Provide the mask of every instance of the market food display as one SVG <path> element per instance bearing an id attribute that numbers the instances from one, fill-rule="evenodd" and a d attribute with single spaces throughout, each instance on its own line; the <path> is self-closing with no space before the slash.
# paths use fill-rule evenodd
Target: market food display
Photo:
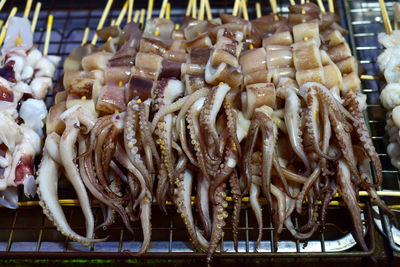
<path id="1" fill-rule="evenodd" d="M 288 17 L 271 14 L 250 21 L 229 14 L 220 14 L 219 18 L 206 20 L 186 17 L 180 26 L 165 18 L 154 18 L 147 21 L 142 31 L 139 23 L 130 22 L 121 28 L 116 24 L 98 30 L 97 34 L 104 42 L 98 46 L 87 44 L 75 48 L 65 61 L 61 80 L 53 89 L 54 106 L 37 115 L 28 109 L 32 99 L 25 99 L 18 114 L 24 123 L 11 112 L 2 112 L 0 116 L 10 116 L 17 129 L 30 127 L 26 139 L 31 141 L 30 132 L 46 139 L 42 150 L 40 139 L 29 155 L 42 154 L 34 184 L 33 165 L 14 172 L 24 176 L 8 186 L 14 188 L 22 182 L 27 194 L 33 195 L 36 182 L 39 201 L 44 213 L 63 235 L 84 245 L 106 241 L 107 237 L 95 235 L 97 229 L 110 227 L 118 215 L 128 231 L 133 232 L 133 223 L 140 221 L 144 240 L 139 251 L 131 252 L 134 256 L 144 254 L 150 246 L 152 231 L 152 206 L 155 202 L 163 213 L 168 213 L 167 202 L 171 203 L 182 218 L 194 249 L 207 254 L 209 264 L 226 230 L 227 218 L 231 218 L 234 247 L 238 251 L 238 229 L 243 196 L 247 197 L 258 224 L 258 236 L 253 249 L 257 250 L 262 240 L 265 214 L 271 217 L 274 230 L 274 249 L 278 249 L 279 237 L 285 227 L 295 240 L 308 240 L 320 229 L 324 229 L 329 202 L 335 197 L 341 197 L 348 210 L 353 226 L 353 237 L 363 251 L 369 251 L 364 237 L 358 191 L 365 190 L 371 201 L 389 215 L 394 216 L 377 194 L 376 188 L 382 184 L 382 166 L 371 140 L 363 115 L 366 105 L 366 97 L 361 91 L 359 63 L 353 56 L 344 37 L 347 33 L 335 13 L 323 12 L 313 2 L 290 6 Z M 17 35 L 6 36 L 3 48 L 5 63 L 0 75 L 8 86 L 42 100 L 47 94 L 58 58 L 37 56 L 35 63 L 29 63 L 30 54 L 39 52 Z M 63 176 L 71 183 L 85 219 L 86 235 L 79 234 L 70 226 L 58 199 L 58 181 Z M 93 197 L 104 207 L 104 221 L 95 226 L 92 202 Z M 15 73 L 15 82 L 7 81 L 4 69 Z M 304 225 L 295 225 L 295 215 L 307 218 Z M 28 22 L 24 20 L 16 24 L 23 32 Z M 11 131 L 5 131 L 0 137 L 4 145 L 7 135 Z M 46 117 L 46 134 L 41 130 Z M 373 169 L 376 180 L 371 177 L 370 163 Z M 11 103 L 6 90 L 2 95 Z M 11 202 L 5 193 L 4 201 Z"/>

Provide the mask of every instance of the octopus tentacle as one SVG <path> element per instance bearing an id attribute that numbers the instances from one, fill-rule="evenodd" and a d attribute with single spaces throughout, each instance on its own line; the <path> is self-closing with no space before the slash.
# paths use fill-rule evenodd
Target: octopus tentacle
<path id="1" fill-rule="evenodd" d="M 296 205 L 296 209 L 299 214 L 301 214 L 302 209 L 302 205 L 305 197 L 308 193 L 311 188 L 312 187 L 319 176 L 321 172 L 321 168 L 318 166 L 313 172 L 308 179 L 304 185 L 297 198 Z"/>
<path id="2" fill-rule="evenodd" d="M 351 180 L 351 176 L 350 169 L 347 163 L 342 160 L 338 160 L 338 172 L 336 177 L 336 181 L 338 186 L 339 191 L 348 209 L 353 223 L 353 235 L 355 239 L 359 245 L 364 251 L 368 251 L 368 248 L 365 242 L 363 234 L 363 226 L 361 218 L 361 210 L 358 204 L 358 202 Z"/>
<path id="3" fill-rule="evenodd" d="M 359 109 L 360 105 L 359 101 L 357 100 L 357 96 L 353 93 L 348 93 L 346 97 L 346 102 L 348 102 L 347 107 L 349 111 L 354 118 L 353 125 L 356 130 L 356 132 L 363 147 L 372 161 L 372 165 L 374 168 L 377 180 L 376 181 L 376 186 L 381 186 L 383 178 L 382 171 L 382 167 L 381 162 L 373 144 L 368 130 L 361 110 Z"/>
<path id="4" fill-rule="evenodd" d="M 125 225 L 130 232 L 134 232 L 130 225 L 128 216 L 127 216 L 124 208 L 121 203 L 121 201 L 117 195 L 113 197 L 103 192 L 104 188 L 101 186 L 96 178 L 96 174 L 93 168 L 93 157 L 92 152 L 89 154 L 85 153 L 85 156 L 79 158 L 79 164 L 81 176 L 83 181 L 85 185 L 94 197 L 109 207 L 118 212 L 122 219 Z M 79 141 L 79 151 L 82 155 L 87 149 L 86 140 L 81 137 Z"/>
<path id="5" fill-rule="evenodd" d="M 197 195 L 196 200 L 197 204 L 197 208 L 199 212 L 200 218 L 202 222 L 204 230 L 204 234 L 207 238 L 211 235 L 212 227 L 210 214 L 209 207 L 209 200 L 208 195 L 210 184 L 209 182 L 200 171 L 197 174 Z"/>
<path id="6" fill-rule="evenodd" d="M 236 172 L 235 172 L 231 175 L 230 180 L 231 192 L 234 205 L 233 204 L 232 225 L 232 230 L 233 234 L 234 246 L 235 251 L 238 251 L 238 229 L 240 216 L 242 196 L 240 188 L 238 176 Z"/>
<path id="7" fill-rule="evenodd" d="M 259 198 L 261 182 L 261 177 L 259 176 L 253 175 L 251 188 L 250 189 L 250 203 L 257 220 L 258 228 L 259 229 L 258 236 L 254 249 L 256 251 L 262 239 L 263 231 L 262 209 L 259 202 Z"/>
<path id="8" fill-rule="evenodd" d="M 95 119 L 87 109 L 78 107 L 76 108 L 72 107 L 66 111 L 61 115 L 66 125 L 66 128 L 61 137 L 59 146 L 60 148 L 60 157 L 62 162 L 68 179 L 73 186 L 76 192 L 84 215 L 86 220 L 87 233 L 87 237 L 90 238 L 93 236 L 94 228 L 94 217 L 92 212 L 89 198 L 81 177 L 77 165 L 73 162 L 76 155 L 75 143 L 76 143 L 80 130 L 79 125 L 82 124 L 89 127 L 93 127 Z"/>
<path id="9" fill-rule="evenodd" d="M 295 152 L 305 165 L 307 172 L 310 168 L 310 163 L 305 154 L 302 142 L 302 132 L 300 126 L 300 100 L 296 93 L 295 89 L 291 87 L 286 87 L 282 86 L 278 88 L 277 93 L 278 95 L 281 94 L 285 97 L 285 112 L 284 119 L 288 134 L 290 143 L 291 143 L 292 147 Z"/>
<path id="10" fill-rule="evenodd" d="M 333 180 L 328 182 L 331 184 L 327 188 L 327 190 L 325 194 L 321 209 L 321 221 L 322 229 L 325 229 L 326 221 L 326 216 L 329 203 L 333 197 L 337 192 L 337 188 L 335 179 L 331 179 Z"/>
<path id="11" fill-rule="evenodd" d="M 187 144 L 185 118 L 190 108 L 195 102 L 201 98 L 206 96 L 207 95 L 209 90 L 204 88 L 194 92 L 194 93 L 189 96 L 181 108 L 176 120 L 176 127 L 177 131 L 179 134 L 180 143 L 184 152 L 194 166 L 197 166 L 197 162 L 194 156 L 190 150 Z"/>
<path id="12" fill-rule="evenodd" d="M 54 224 L 62 234 L 72 240 L 77 241 L 88 247 L 90 243 L 103 241 L 106 239 L 97 239 L 87 238 L 80 235 L 73 231 L 69 225 L 58 199 L 57 189 L 60 172 L 59 165 L 49 155 L 46 148 L 44 148 L 42 159 L 38 169 L 36 183 L 38 185 L 37 189 L 37 193 L 40 199 L 39 203 L 42 208 L 44 213 Z"/>
<path id="13" fill-rule="evenodd" d="M 181 215 L 187 229 L 192 243 L 196 250 L 203 251 L 207 251 L 208 246 L 208 242 L 202 244 L 201 240 L 205 240 L 205 237 L 199 237 L 201 234 L 197 229 L 195 225 L 194 220 L 192 213 L 191 200 L 191 195 L 193 179 L 193 175 L 190 171 L 186 169 L 186 164 L 187 160 L 185 156 L 182 156 L 178 162 L 177 167 L 177 171 L 175 183 L 176 187 L 174 190 L 174 194 L 175 196 L 174 201 L 177 208 L 177 212 Z"/>
<path id="14" fill-rule="evenodd" d="M 223 228 L 225 225 L 225 220 L 228 216 L 226 209 L 228 205 L 225 199 L 226 195 L 225 191 L 226 189 L 226 185 L 227 184 L 223 183 L 216 189 L 214 198 L 216 203 L 213 207 L 213 225 L 210 242 L 209 244 L 207 256 L 207 263 L 210 264 L 212 259 L 213 254 L 214 254 L 221 239 L 223 232 Z"/>

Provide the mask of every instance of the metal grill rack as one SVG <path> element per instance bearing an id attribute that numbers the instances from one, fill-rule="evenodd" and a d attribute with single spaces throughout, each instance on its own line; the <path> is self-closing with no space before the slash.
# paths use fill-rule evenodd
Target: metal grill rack
<path id="1" fill-rule="evenodd" d="M 134 224 L 135 235 L 128 233 L 119 220 L 106 231 L 97 230 L 98 237 L 110 236 L 106 242 L 95 244 L 89 247 L 82 247 L 79 243 L 66 240 L 43 214 L 40 206 L 21 206 L 17 211 L 1 208 L 0 225 L 0 257 L 11 258 L 132 258 L 123 250 L 137 251 L 141 245 L 142 235 L 139 223 Z M 243 202 L 242 218 L 240 218 L 239 239 L 239 252 L 234 252 L 231 231 L 231 219 L 227 218 L 227 225 L 220 249 L 226 253 L 217 253 L 216 257 L 254 257 L 267 257 L 271 258 L 288 257 L 304 257 L 325 258 L 334 257 L 359 258 L 371 255 L 375 251 L 374 226 L 371 210 L 367 202 L 363 209 L 364 224 L 369 251 L 363 252 L 356 244 L 351 234 L 351 220 L 341 220 L 345 217 L 349 218 L 346 208 L 342 206 L 330 206 L 328 213 L 326 229 L 319 231 L 306 243 L 292 239 L 288 231 L 284 230 L 276 252 L 273 247 L 273 228 L 270 218 L 265 214 L 263 219 L 265 224 L 263 240 L 257 252 L 252 252 L 257 235 L 257 224 L 250 206 Z M 94 30 L 100 18 L 105 1 L 88 0 L 83 3 L 76 1 L 53 1 L 43 1 L 43 8 L 40 14 L 34 39 L 41 50 L 44 40 L 47 17 L 51 12 L 54 16 L 54 21 L 49 53 L 62 56 L 64 60 L 73 48 L 80 45 L 85 27 L 90 27 L 89 41 L 94 34 Z M 170 208 L 167 216 L 161 213 L 158 207 L 154 206 L 152 210 L 153 236 L 149 252 L 142 257 L 149 258 L 169 258 L 204 257 L 204 254 L 193 252 L 183 223 L 174 208 Z M 336 7 L 342 18 L 342 24 L 351 30 L 350 43 L 354 52 L 364 64 L 368 74 L 376 75 L 378 71 L 374 63 L 375 56 L 367 52 L 372 51 L 378 52 L 380 48 L 370 46 L 376 36 L 372 33 L 382 29 L 380 23 L 374 20 L 374 29 L 368 28 L 366 15 L 357 13 L 357 8 L 363 8 L 361 1 L 337 0 Z M 368 114 L 374 141 L 382 158 L 385 169 L 385 184 L 392 178 L 397 182 L 397 172 L 390 168 L 383 144 L 384 111 L 380 108 L 378 94 L 381 83 L 374 80 L 363 80 L 364 92 L 368 94 Z M 64 210 L 73 228 L 79 233 L 84 234 L 84 220 L 79 207 L 64 205 Z M 185 13 L 186 1 L 172 3 L 171 19 L 180 23 Z M 232 13 L 231 1 L 211 2 L 214 17 L 221 12 Z M 110 24 L 112 18 L 116 18 L 124 2 L 116 0 L 105 24 Z M 60 181 L 60 199 L 73 198 L 68 187 Z M 287 14 L 289 1 L 278 1 L 278 12 Z M 255 18 L 254 1 L 248 1 L 249 16 Z M 262 14 L 271 13 L 271 7 L 263 0 Z M 96 205 L 94 212 L 97 221 L 102 221 L 100 208 Z M 147 1 L 135 1 L 135 8 L 146 8 Z M 5 19 L 11 6 L 7 3 L 0 18 Z M 160 8 L 155 4 L 153 16 L 157 16 Z M 379 18 L 378 5 L 372 8 Z M 62 75 L 62 65 L 57 71 L 57 76 Z M 296 218 L 296 223 L 301 223 L 301 218 Z M 22 0 L 20 6 L 25 5 Z M 361 28 L 365 27 L 364 34 Z"/>
<path id="2" fill-rule="evenodd" d="M 373 76 L 367 80 L 363 80 L 363 91 L 368 97 L 368 104 L 367 113 L 375 147 L 380 156 L 383 167 L 384 179 L 382 186 L 383 189 L 400 190 L 398 170 L 391 165 L 390 160 L 386 152 L 385 123 L 385 110 L 381 107 L 379 99 L 379 93 L 383 88 L 385 84 L 385 80 L 379 73 L 379 69 L 376 63 L 377 56 L 382 52 L 384 48 L 377 40 L 377 34 L 385 31 L 378 1 L 354 1 L 346 0 L 345 5 L 347 13 L 347 19 L 353 33 L 351 38 L 354 56 L 356 55 L 365 68 L 367 74 Z M 400 252 L 400 231 L 392 225 L 387 215 L 382 215 L 383 227 L 388 238 L 391 248 L 396 252 Z M 389 17 L 393 20 L 393 2 L 386 1 Z M 387 204 L 399 204 L 398 199 L 394 198 L 386 197 L 385 200 Z M 381 221 L 377 221 L 378 227 L 382 227 Z M 398 210 L 396 214 L 398 218 Z"/>

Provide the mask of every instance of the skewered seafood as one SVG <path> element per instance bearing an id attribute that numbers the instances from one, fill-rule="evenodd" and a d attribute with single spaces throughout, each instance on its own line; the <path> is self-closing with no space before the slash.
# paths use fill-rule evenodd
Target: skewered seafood
<path id="1" fill-rule="evenodd" d="M 232 223 L 234 246 L 238 250 L 238 229 L 242 196 L 250 194 L 250 203 L 260 228 L 255 250 L 262 240 L 263 210 L 273 218 L 275 247 L 285 226 L 295 239 L 308 239 L 318 230 L 317 215 L 325 222 L 326 207 L 336 192 L 340 192 L 350 212 L 355 229 L 355 238 L 363 251 L 368 249 L 364 241 L 357 192 L 364 187 L 375 203 L 391 214 L 374 190 L 382 181 L 380 162 L 370 139 L 362 114 L 366 98 L 361 94 L 357 63 L 342 35 L 347 32 L 337 24 L 335 16 L 322 14 L 314 4 L 292 6 L 289 18 L 271 15 L 249 22 L 233 16 L 222 14 L 221 21 L 198 21 L 187 18 L 181 29 L 176 29 L 171 21 L 157 18 L 148 22 L 142 35 L 137 24 L 130 22 L 122 30 L 105 28 L 101 34 L 107 42 L 99 48 L 87 46 L 76 48 L 64 65 L 63 91 L 56 93 L 56 105 L 51 108 L 48 118 L 46 148 L 39 173 L 39 193 L 45 211 L 63 234 L 84 244 L 102 241 L 93 237 L 94 226 L 87 191 L 107 207 L 107 219 L 100 225 L 105 228 L 113 222 L 114 214 L 119 214 L 128 230 L 132 231 L 131 223 L 140 219 L 143 231 L 143 244 L 137 254 L 143 254 L 149 246 L 151 235 L 151 204 L 155 199 L 162 211 L 167 212 L 166 201 L 171 200 L 183 220 L 194 248 L 206 253 L 209 264 L 224 233 L 229 204 L 233 207 Z M 56 182 L 62 168 L 78 194 L 86 221 L 86 237 L 74 233 L 58 205 L 55 191 L 45 193 L 47 181 Z M 306 224 L 294 228 L 294 214 L 306 215 Z M 200 221 L 196 222 L 191 204 L 191 194 L 195 195 Z M 365 168 L 371 160 L 378 180 L 373 182 Z M 260 193 L 266 198 L 267 206 L 262 207 Z M 54 177 L 43 177 L 47 168 Z M 232 195 L 233 203 L 226 201 L 227 194 Z M 324 201 L 320 210 L 317 201 Z M 75 151 L 78 142 L 80 151 Z"/>
<path id="2" fill-rule="evenodd" d="M 1 127 L 0 142 L 1 146 L 0 189 L 2 198 L 0 202 L 4 207 L 17 208 L 18 195 L 17 186 L 23 185 L 25 196 L 34 197 L 36 193 L 36 188 L 34 175 L 35 169 L 34 162 L 35 158 L 41 151 L 44 121 L 47 115 L 47 110 L 44 99 L 51 85 L 55 70 L 60 58 L 53 56 L 43 56 L 41 52 L 33 46 L 33 36 L 30 23 L 26 18 L 13 17 L 9 21 L 8 29 L 4 41 L 1 57 L 2 66 L 0 72 L 1 93 L 0 97 L 1 115 Z"/>

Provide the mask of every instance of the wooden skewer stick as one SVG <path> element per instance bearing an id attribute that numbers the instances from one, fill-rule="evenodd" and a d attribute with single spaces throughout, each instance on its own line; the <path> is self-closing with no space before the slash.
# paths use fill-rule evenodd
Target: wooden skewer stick
<path id="1" fill-rule="evenodd" d="M 166 19 L 170 19 L 171 3 L 169 2 L 167 2 L 166 13 Z"/>
<path id="2" fill-rule="evenodd" d="M 140 12 L 141 14 L 140 10 L 137 10 L 135 13 L 133 20 L 136 24 L 139 20 Z"/>
<path id="3" fill-rule="evenodd" d="M 205 6 L 205 0 L 201 0 L 200 5 L 199 13 L 198 16 L 199 20 L 204 20 Z"/>
<path id="4" fill-rule="evenodd" d="M 270 0 L 270 4 L 272 9 L 272 13 L 276 15 L 274 17 L 275 20 L 279 20 L 277 7 L 277 4 L 276 0 Z"/>
<path id="5" fill-rule="evenodd" d="M 249 18 L 247 8 L 246 0 L 241 0 L 242 7 L 243 13 L 243 17 L 245 20 L 249 20 Z"/>
<path id="6" fill-rule="evenodd" d="M 232 14 L 232 15 L 237 16 L 238 14 L 239 9 L 239 5 L 241 0 L 235 0 L 233 9 Z"/>
<path id="7" fill-rule="evenodd" d="M 86 27 L 84 33 L 81 45 L 82 46 L 86 44 L 90 30 L 90 28 L 88 27 Z"/>
<path id="8" fill-rule="evenodd" d="M 44 56 L 47 56 L 49 47 L 50 40 L 52 27 L 53 21 L 53 16 L 51 13 L 48 18 L 47 24 L 47 28 L 46 33 L 44 46 L 43 53 Z"/>
<path id="9" fill-rule="evenodd" d="M 399 29 L 398 24 L 400 17 L 400 5 L 397 3 L 393 3 L 394 20 L 394 29 L 397 30 Z"/>
<path id="10" fill-rule="evenodd" d="M 152 16 L 152 12 L 154 3 L 154 0 L 148 0 L 147 16 L 146 19 L 149 20 L 150 20 Z"/>
<path id="11" fill-rule="evenodd" d="M 130 23 L 132 20 L 132 14 L 134 2 L 134 0 L 128 0 L 128 10 L 127 23 Z"/>
<path id="12" fill-rule="evenodd" d="M 1 0 L 0 3 L 0 12 L 4 6 L 6 2 L 6 0 Z"/>
<path id="13" fill-rule="evenodd" d="M 40 11 L 41 7 L 41 2 L 38 2 L 35 7 L 34 15 L 32 20 L 32 24 L 31 26 L 32 32 L 36 32 L 35 31 L 36 26 Z"/>
<path id="14" fill-rule="evenodd" d="M 293 0 L 291 0 L 289 1 L 292 6 L 296 5 L 296 2 Z"/>
<path id="15" fill-rule="evenodd" d="M 191 14 L 193 2 L 193 0 L 189 0 L 188 3 L 186 11 L 185 16 L 190 16 Z"/>
<path id="16" fill-rule="evenodd" d="M 324 13 L 326 12 L 324 5 L 322 1 L 323 0 L 317 0 L 320 10 Z"/>
<path id="17" fill-rule="evenodd" d="M 115 25 L 119 26 L 122 22 L 123 18 L 124 18 L 128 8 L 128 1 L 126 1 L 122 8 L 120 13 L 115 23 Z"/>
<path id="18" fill-rule="evenodd" d="M 27 18 L 28 18 L 31 8 L 32 4 L 32 0 L 27 0 L 27 1 L 24 13 L 24 17 Z"/>
<path id="19" fill-rule="evenodd" d="M 386 8 L 384 0 L 379 0 L 379 2 L 381 10 L 383 20 L 385 28 L 387 34 L 391 34 L 392 33 L 392 29 L 388 14 Z"/>
<path id="20" fill-rule="evenodd" d="M 258 2 L 257 1 L 255 5 L 256 13 L 257 18 L 260 18 L 262 16 L 261 7 L 260 3 Z"/>
<path id="21" fill-rule="evenodd" d="M 164 18 L 165 13 L 167 5 L 168 0 L 163 0 L 161 8 L 159 15 L 160 18 Z"/>
<path id="22" fill-rule="evenodd" d="M 18 10 L 18 8 L 17 7 L 13 7 L 13 8 L 10 13 L 4 26 L 1 31 L 0 38 L 0 46 L 1 46 L 4 40 L 7 30 L 9 22 L 9 20 L 13 17 L 14 17 Z"/>
<path id="23" fill-rule="evenodd" d="M 143 8 L 142 10 L 141 8 L 140 18 L 139 22 L 140 22 L 142 30 L 144 26 L 144 22 L 146 10 Z"/>
<path id="24" fill-rule="evenodd" d="M 301 0 L 300 3 L 303 4 L 306 2 L 303 0 Z"/>
<path id="25" fill-rule="evenodd" d="M 193 0 L 192 7 L 192 18 L 196 19 L 197 17 L 197 0 Z"/>
<path id="26" fill-rule="evenodd" d="M 210 6 L 209 0 L 205 0 L 207 19 L 210 20 L 212 20 L 212 14 Z"/>
<path id="27" fill-rule="evenodd" d="M 328 2 L 329 12 L 334 13 L 335 12 L 333 0 L 328 0 Z"/>
<path id="28" fill-rule="evenodd" d="M 113 0 L 108 0 L 108 1 L 102 15 L 98 25 L 96 29 L 97 30 L 99 30 L 103 28 L 104 24 L 111 7 L 112 6 Z M 91 43 L 92 45 L 96 45 L 98 37 L 98 36 L 96 32 L 93 38 Z"/>

